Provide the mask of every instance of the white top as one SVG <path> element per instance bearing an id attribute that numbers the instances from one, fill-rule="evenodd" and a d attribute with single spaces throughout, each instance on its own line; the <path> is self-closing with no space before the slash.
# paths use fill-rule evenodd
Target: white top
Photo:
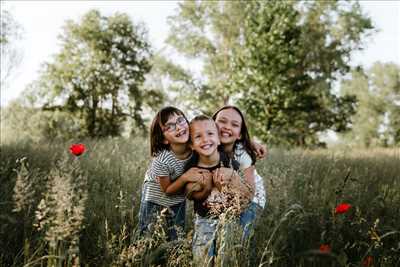
<path id="1" fill-rule="evenodd" d="M 255 181 L 255 191 L 254 198 L 251 200 L 263 208 L 265 207 L 266 199 L 266 193 L 262 177 L 258 174 L 256 170 L 254 171 Z M 239 145 L 238 143 L 235 150 L 234 159 L 238 161 L 240 165 L 240 170 L 244 171 L 246 169 L 252 166 L 252 160 L 250 156 L 240 143 Z"/>

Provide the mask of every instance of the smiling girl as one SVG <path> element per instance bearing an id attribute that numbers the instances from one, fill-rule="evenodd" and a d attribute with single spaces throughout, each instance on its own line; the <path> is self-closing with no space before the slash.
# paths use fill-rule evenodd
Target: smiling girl
<path id="1" fill-rule="evenodd" d="M 165 107 L 157 113 L 152 122 L 150 130 L 150 147 L 152 160 L 146 173 L 142 190 L 142 194 L 139 215 L 139 234 L 142 235 L 149 231 L 157 220 L 157 215 L 164 210 L 166 215 L 166 230 L 169 240 L 173 240 L 177 238 L 176 228 L 178 227 L 183 229 L 185 225 L 185 200 L 184 189 L 187 182 L 197 182 L 202 180 L 202 174 L 203 170 L 193 168 L 184 174 L 184 167 L 191 155 L 192 151 L 189 145 L 189 129 L 188 122 L 183 112 L 174 107 Z"/>
<path id="2" fill-rule="evenodd" d="M 234 106 L 224 106 L 217 111 L 213 116 L 219 131 L 220 140 L 224 150 L 231 157 L 238 161 L 246 179 L 247 183 L 251 185 L 254 193 L 251 203 L 247 209 L 243 211 L 240 217 L 240 223 L 244 230 L 244 241 L 248 238 L 252 229 L 254 228 L 254 222 L 264 208 L 266 201 L 266 193 L 262 178 L 258 174 L 255 169 L 256 155 L 250 137 L 245 120 L 244 116 L 240 109 Z"/>

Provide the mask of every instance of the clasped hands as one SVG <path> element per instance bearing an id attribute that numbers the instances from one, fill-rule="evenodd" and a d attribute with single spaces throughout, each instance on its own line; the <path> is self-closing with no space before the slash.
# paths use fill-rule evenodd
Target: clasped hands
<path id="1" fill-rule="evenodd" d="M 223 186 L 228 184 L 233 180 L 231 179 L 237 178 L 237 174 L 232 168 L 221 167 L 212 171 L 212 172 L 208 170 L 194 167 L 187 171 L 188 182 L 194 183 L 198 186 L 192 188 L 193 191 L 200 191 L 205 188 L 207 184 L 211 184 L 213 186 L 217 187 L 218 190 L 221 191 Z"/>

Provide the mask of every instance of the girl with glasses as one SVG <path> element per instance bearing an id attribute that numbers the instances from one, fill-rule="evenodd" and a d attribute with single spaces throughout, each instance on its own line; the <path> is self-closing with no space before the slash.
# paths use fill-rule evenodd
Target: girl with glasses
<path id="1" fill-rule="evenodd" d="M 188 144 L 189 136 L 189 128 L 187 119 L 182 111 L 174 107 L 165 107 L 157 113 L 152 122 L 150 130 L 150 149 L 152 160 L 145 175 L 144 183 L 142 189 L 142 194 L 139 215 L 139 234 L 151 233 L 154 225 L 157 221 L 157 217 L 162 211 L 166 218 L 166 231 L 168 240 L 173 240 L 177 239 L 177 233 L 176 228 L 184 229 L 185 223 L 185 196 L 183 192 L 185 187 L 188 182 L 201 183 L 204 179 L 202 175 L 204 170 L 193 168 L 184 174 L 184 167 L 191 155 L 192 151 Z"/>

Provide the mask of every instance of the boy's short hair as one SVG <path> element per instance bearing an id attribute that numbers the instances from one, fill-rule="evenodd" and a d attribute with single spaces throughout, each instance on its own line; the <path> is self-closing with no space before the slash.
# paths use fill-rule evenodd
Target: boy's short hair
<path id="1" fill-rule="evenodd" d="M 216 127 L 215 121 L 210 117 L 206 115 L 202 114 L 201 114 L 199 115 L 198 115 L 191 119 L 191 120 L 189 124 L 189 126 L 195 122 L 200 121 L 209 121 L 214 123 Z"/>
<path id="2" fill-rule="evenodd" d="M 204 114 L 199 114 L 201 115 L 198 115 L 193 118 L 192 119 L 190 122 L 190 124 L 196 121 L 205 121 L 210 120 L 208 121 L 212 121 L 214 120 L 210 117 Z"/>

